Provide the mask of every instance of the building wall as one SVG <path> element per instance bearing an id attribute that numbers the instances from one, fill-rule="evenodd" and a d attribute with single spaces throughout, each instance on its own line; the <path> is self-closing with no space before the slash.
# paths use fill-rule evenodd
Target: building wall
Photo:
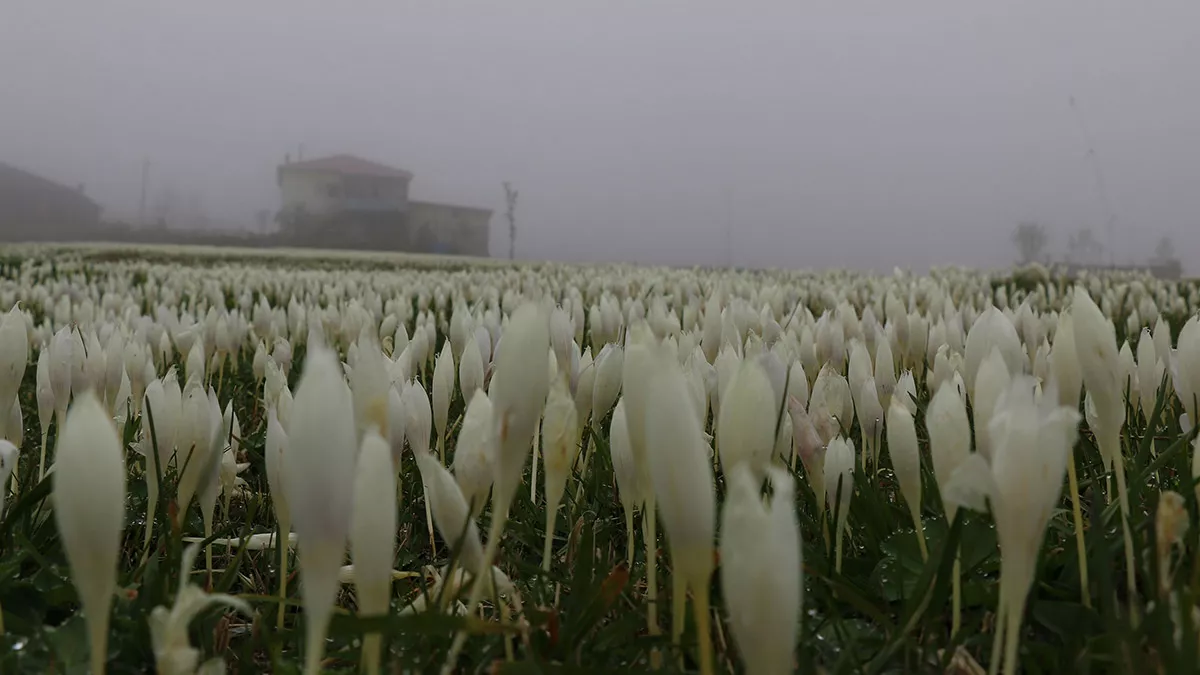
<path id="1" fill-rule="evenodd" d="M 340 193 L 343 197 L 342 208 L 349 210 L 388 211 L 406 211 L 408 204 L 408 180 L 396 178 L 371 176 L 348 175 L 342 177 Z"/>
<path id="2" fill-rule="evenodd" d="M 339 174 L 307 170 L 303 171 L 290 171 L 282 168 L 279 173 L 279 182 L 281 197 L 281 211 L 289 213 L 303 212 L 309 215 L 328 215 L 336 210 L 337 200 L 331 196 L 330 187 L 341 184 Z"/>
<path id="3" fill-rule="evenodd" d="M 403 211 L 407 209 L 408 195 L 408 180 L 385 177 L 350 175 L 306 169 L 302 170 L 289 170 L 285 167 L 280 169 L 279 178 L 281 197 L 281 213 L 292 214 L 302 212 L 309 216 L 328 216 L 344 211 Z"/>
<path id="4" fill-rule="evenodd" d="M 427 202 L 409 201 L 409 227 L 412 250 L 479 256 L 485 257 L 489 255 L 489 234 L 491 210 Z"/>

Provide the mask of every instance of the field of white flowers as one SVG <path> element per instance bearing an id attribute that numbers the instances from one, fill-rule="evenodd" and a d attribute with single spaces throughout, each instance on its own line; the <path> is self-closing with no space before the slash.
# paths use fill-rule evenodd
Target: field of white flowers
<path id="1" fill-rule="evenodd" d="M 205 249 L 10 246 L 0 253 L 0 439 L 0 670 L 17 673 L 619 672 L 1016 673 L 1193 673 L 1200 654 L 1200 566 L 1195 529 L 1200 468 L 1193 426 L 1200 392 L 1200 285 L 1124 275 L 1061 278 L 1039 268 L 992 274 L 944 269 L 925 276 L 486 263 L 464 259 Z"/>

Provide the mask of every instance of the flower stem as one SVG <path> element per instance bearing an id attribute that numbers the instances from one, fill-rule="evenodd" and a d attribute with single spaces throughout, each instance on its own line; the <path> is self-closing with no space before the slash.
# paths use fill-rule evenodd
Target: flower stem
<path id="1" fill-rule="evenodd" d="M 45 469 L 46 455 L 48 436 L 48 428 L 47 431 L 41 434 L 40 459 L 38 477 L 39 475 L 39 481 L 45 477 Z"/>
<path id="2" fill-rule="evenodd" d="M 929 556 L 926 539 L 920 514 L 918 504 L 911 504 L 910 509 L 915 529 L 921 556 L 923 562 L 928 561 Z"/>
<path id="3" fill-rule="evenodd" d="M 430 542 L 431 550 L 431 557 L 436 558 L 437 552 L 436 541 L 434 537 L 434 525 L 432 519 L 430 501 L 427 489 L 422 485 L 424 496 L 424 505 L 427 524 L 427 530 Z"/>
<path id="4" fill-rule="evenodd" d="M 952 575 L 952 627 L 951 636 L 952 638 L 956 636 L 961 627 L 961 549 L 956 554 Z"/>
<path id="5" fill-rule="evenodd" d="M 504 638 L 505 658 L 506 662 L 510 663 L 514 661 L 513 637 L 510 633 L 505 633 Z M 501 621 L 502 625 L 511 625 L 511 612 L 507 603 L 501 600 L 500 605 Z M 492 576 L 489 569 L 489 578 Z"/>
<path id="6" fill-rule="evenodd" d="M 824 542 L 824 547 L 826 555 L 828 555 L 830 547 L 830 534 L 828 525 L 828 521 L 825 517 L 825 511 L 824 504 L 823 501 L 818 510 L 818 518 L 822 524 L 822 534 Z"/>
<path id="7" fill-rule="evenodd" d="M 1085 607 L 1091 608 L 1090 587 L 1088 577 L 1087 555 L 1083 529 L 1083 522 L 1079 497 L 1077 473 L 1073 453 L 1068 459 L 1068 476 L 1074 526 L 1080 578 L 1082 602 Z"/>
<path id="8" fill-rule="evenodd" d="M 656 501 L 652 490 L 646 502 L 646 508 L 644 516 L 644 523 L 647 530 L 645 534 L 647 594 L 647 617 L 648 631 L 651 636 L 657 636 L 661 634 L 658 623 L 657 588 L 657 558 Z M 660 662 L 660 654 L 656 648 L 651 652 L 651 664 L 653 668 L 658 669 Z"/>
<path id="9" fill-rule="evenodd" d="M 1119 500 L 1122 514 L 1122 524 L 1126 564 L 1126 578 L 1128 589 L 1128 600 L 1131 616 L 1136 626 L 1136 589 L 1136 571 L 1132 537 L 1129 522 L 1129 502 L 1122 456 L 1118 453 L 1114 457 L 1114 470 L 1116 474 Z"/>
<path id="10" fill-rule="evenodd" d="M 672 586 L 672 643 L 678 650 L 685 627 L 686 619 L 686 602 L 687 582 L 677 567 L 673 567 L 671 576 Z M 683 652 L 679 651 L 679 666 L 682 671 L 684 667 Z"/>
<path id="11" fill-rule="evenodd" d="M 285 602 L 287 595 L 288 569 L 288 546 L 287 535 L 282 537 L 278 537 L 275 543 L 281 557 L 280 575 L 279 584 L 279 603 L 277 615 L 277 629 L 282 630 L 284 626 L 285 610 L 286 609 Z"/>
<path id="12" fill-rule="evenodd" d="M 210 509 L 206 509 L 202 512 L 202 516 L 205 538 L 207 539 L 211 537 L 213 532 L 213 514 Z M 209 585 L 211 589 L 213 571 L 212 560 L 212 544 L 210 543 L 205 548 L 206 568 Z"/>
<path id="13" fill-rule="evenodd" d="M 581 445 L 580 458 L 580 471 L 576 489 L 572 518 L 574 518 L 574 510 L 577 509 L 582 502 L 582 496 L 588 471 L 590 461 L 594 448 L 594 443 L 589 443 L 586 436 L 582 434 L 583 427 L 580 427 L 580 437 L 578 440 Z"/>
<path id="14" fill-rule="evenodd" d="M 466 610 L 467 615 L 473 614 L 481 599 L 486 581 L 491 579 L 490 571 L 499 547 L 499 543 L 507 521 L 512 493 L 508 492 L 505 497 L 494 501 L 497 508 L 493 513 L 488 540 L 484 553 L 484 559 L 479 570 L 475 570 Z M 451 675 L 468 635 L 465 630 L 460 629 L 455 636 L 442 671 L 442 675 Z"/>
<path id="15" fill-rule="evenodd" d="M 1017 674 L 1018 658 L 1019 636 L 1025 600 L 1024 592 L 1015 602 L 1015 607 L 1008 611 L 1004 658 L 1004 675 L 1013 675 Z"/>
<path id="16" fill-rule="evenodd" d="M 46 466 L 47 434 L 43 434 L 43 439 L 41 449 L 38 478 L 39 482 L 45 478 L 46 470 Z M 55 419 L 56 429 L 61 430 L 63 421 L 65 418 L 66 412 L 65 408 L 60 411 L 56 411 L 54 419 Z"/>
<path id="17" fill-rule="evenodd" d="M 110 621 L 109 612 L 90 617 L 87 623 L 90 635 L 90 655 L 91 671 L 93 675 L 103 675 L 106 671 L 108 632 Z M 109 609 L 106 604 L 105 609 Z"/>
<path id="18" fill-rule="evenodd" d="M 1005 580 L 1002 574 L 999 584 L 998 595 L 999 600 L 994 622 L 994 635 L 989 664 L 988 675 L 998 675 L 1003 646 L 1004 638 L 1006 631 L 1006 610 L 1007 604 L 1005 600 Z"/>
<path id="19" fill-rule="evenodd" d="M 532 464 L 530 486 L 530 502 L 536 504 L 536 490 L 538 473 L 539 447 L 541 425 L 539 420 L 533 437 L 532 456 Z"/>
<path id="20" fill-rule="evenodd" d="M 713 658 L 711 638 L 709 601 L 709 589 L 707 579 L 702 583 L 693 586 L 693 606 L 700 653 L 700 669 L 701 675 L 713 675 Z"/>
<path id="21" fill-rule="evenodd" d="M 552 554 L 553 544 L 553 538 L 557 516 L 557 506 L 558 498 L 552 498 L 551 492 L 554 488 L 551 486 L 547 486 L 547 521 L 544 542 L 544 547 L 542 563 L 542 572 L 549 572 Z M 558 486 L 557 491 L 560 498 L 561 496 L 562 488 Z"/>
<path id="22" fill-rule="evenodd" d="M 634 513 L 632 507 L 625 507 L 625 518 L 627 534 L 627 566 L 629 570 L 632 570 L 634 559 L 634 549 L 635 541 L 634 529 Z"/>
<path id="23" fill-rule="evenodd" d="M 153 460 L 147 455 L 146 483 L 147 481 L 147 507 L 146 526 L 143 547 L 148 552 L 152 537 L 159 496 L 158 491 L 159 487 L 157 474 L 151 469 Z"/>
<path id="24" fill-rule="evenodd" d="M 316 629 L 316 622 L 311 615 L 307 618 L 309 622 L 308 637 L 305 653 L 305 666 L 304 671 L 305 675 L 318 675 L 321 671 L 321 662 L 323 661 L 325 648 L 324 639 L 325 629 Z M 328 617 L 323 623 L 328 624 Z"/>
<path id="25" fill-rule="evenodd" d="M 339 585 L 336 574 L 344 557 L 344 547 L 318 541 L 313 545 L 300 549 L 301 554 L 300 565 L 303 576 L 302 596 L 304 600 L 305 644 L 305 665 L 303 671 L 305 675 L 317 675 L 321 673 L 326 651 L 326 641 Z"/>
<path id="26" fill-rule="evenodd" d="M 835 571 L 840 574 L 842 565 L 843 549 L 843 538 L 840 525 L 839 523 L 838 531 L 836 536 L 835 553 Z"/>
<path id="27" fill-rule="evenodd" d="M 381 661 L 382 634 L 378 633 L 371 633 L 363 636 L 362 651 L 364 664 L 367 675 L 379 675 L 380 671 Z"/>

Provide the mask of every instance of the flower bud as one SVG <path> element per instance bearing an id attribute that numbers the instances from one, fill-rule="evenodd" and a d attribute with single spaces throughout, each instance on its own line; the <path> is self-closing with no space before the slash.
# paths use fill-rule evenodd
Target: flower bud
<path id="1" fill-rule="evenodd" d="M 741 464 L 731 474 L 729 493 L 723 508 L 720 547 L 722 588 L 731 631 L 747 672 L 768 675 L 794 672 L 794 652 L 797 640 L 803 596 L 801 580 L 802 550 L 794 506 L 794 488 L 791 476 L 776 467 L 767 470 L 774 490 L 769 502 L 765 506 L 759 492 L 759 483 L 747 466 Z"/>
<path id="2" fill-rule="evenodd" d="M 103 673 L 107 652 L 107 642 L 110 611 L 116 588 L 118 560 L 124 524 L 126 484 L 124 457 L 116 431 L 109 417 L 93 393 L 85 392 L 71 408 L 58 439 L 53 484 L 54 515 L 71 572 L 71 578 L 80 598 L 89 632 L 92 673 Z"/>
<path id="3" fill-rule="evenodd" d="M 757 359 L 743 361 L 724 392 L 726 400 L 721 409 L 717 426 L 718 443 L 722 470 L 727 476 L 737 464 L 746 462 L 758 476 L 770 461 L 775 438 L 777 408 L 771 383 Z"/>

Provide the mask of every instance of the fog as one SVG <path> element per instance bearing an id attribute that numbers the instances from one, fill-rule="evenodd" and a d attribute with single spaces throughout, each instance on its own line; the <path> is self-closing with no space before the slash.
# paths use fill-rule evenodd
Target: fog
<path id="1" fill-rule="evenodd" d="M 508 252 L 502 181 L 519 188 L 517 253 L 520 258 L 799 267 L 923 268 L 938 264 L 1006 265 L 1016 258 L 1011 231 L 1023 219 L 1047 224 L 1052 254 L 1063 255 L 1069 233 L 1088 226 L 1107 245 L 1110 214 L 1117 262 L 1148 257 L 1161 236 L 1171 236 L 1188 272 L 1200 272 L 1200 5 L 1193 1 L 943 2 L 503 2 L 39 2 L 11 0 L 0 13 L 0 160 L 85 189 L 114 218 L 137 214 L 143 159 L 150 159 L 150 199 L 166 188 L 188 196 L 224 227 L 252 227 L 256 211 L 280 206 L 274 168 L 285 159 L 347 153 L 413 171 L 412 197 L 493 208 L 491 254 Z"/>

